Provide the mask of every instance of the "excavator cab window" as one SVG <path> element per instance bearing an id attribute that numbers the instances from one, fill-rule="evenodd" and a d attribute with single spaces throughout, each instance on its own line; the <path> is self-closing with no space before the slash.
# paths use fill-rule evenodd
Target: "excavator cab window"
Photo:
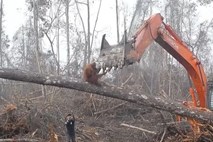
<path id="1" fill-rule="evenodd" d="M 209 81 L 208 84 L 208 95 L 207 99 L 209 100 L 207 100 L 208 104 L 208 108 L 211 110 L 213 110 L 213 81 Z"/>

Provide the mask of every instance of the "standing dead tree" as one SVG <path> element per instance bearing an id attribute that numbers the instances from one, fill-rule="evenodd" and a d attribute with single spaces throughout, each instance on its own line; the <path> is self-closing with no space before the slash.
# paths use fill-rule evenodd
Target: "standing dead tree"
<path id="1" fill-rule="evenodd" d="M 55 86 L 60 87 L 77 90 L 92 93 L 99 95 L 114 98 L 138 104 L 144 106 L 148 106 L 157 109 L 170 112 L 170 113 L 179 115 L 185 117 L 193 118 L 201 122 L 206 123 L 213 125 L 213 114 L 212 112 L 202 111 L 198 109 L 191 109 L 184 106 L 180 104 L 178 104 L 169 100 L 166 100 L 158 96 L 154 96 L 136 93 L 135 93 L 129 89 L 119 89 L 115 87 L 107 86 L 98 87 L 81 81 L 81 80 L 64 76 L 57 76 L 45 75 L 23 71 L 16 69 L 11 69 L 1 68 L 0 71 L 0 78 L 9 79 L 19 81 L 29 82 L 39 84 Z"/>
<path id="2" fill-rule="evenodd" d="M 0 9 L 0 66 L 2 67 L 3 63 L 2 54 L 3 56 L 2 51 L 3 53 L 2 46 L 2 23 L 3 9 L 3 0 L 1 0 Z"/>

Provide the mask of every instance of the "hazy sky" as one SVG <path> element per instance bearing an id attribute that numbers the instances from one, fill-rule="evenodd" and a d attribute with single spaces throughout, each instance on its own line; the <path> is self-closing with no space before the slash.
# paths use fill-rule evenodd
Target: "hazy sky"
<path id="1" fill-rule="evenodd" d="M 9 38 L 11 41 L 13 36 L 20 26 L 25 23 L 25 18 L 27 18 L 25 0 L 4 0 L 4 14 L 3 21 L 4 19 L 3 27 L 7 35 L 9 35 Z M 115 44 L 117 40 L 116 35 L 116 30 L 115 9 L 115 0 L 103 0 L 102 3 L 101 11 L 99 17 L 98 23 L 96 29 L 97 31 L 101 31 L 101 32 L 97 38 L 98 38 L 95 42 L 97 43 L 94 43 L 94 47 L 100 47 L 101 35 L 105 33 L 107 34 L 107 37 L 106 37 L 110 44 Z M 198 19 L 202 21 L 205 20 L 211 20 L 213 17 L 213 2 L 212 4 L 206 7 L 202 7 L 197 11 L 201 14 L 197 15 Z M 134 7 L 137 0 L 119 0 L 119 2 L 123 1 L 126 6 L 125 8 L 132 10 L 130 11 L 134 11 L 133 7 Z M 66 57 L 64 56 L 66 53 L 66 49 L 61 48 L 60 52 L 61 56 L 62 57 Z M 49 47 L 48 42 L 43 42 L 43 47 L 47 47 L 49 51 Z M 95 17 L 95 16 L 91 16 L 92 22 L 94 25 Z M 120 23 L 123 24 L 123 19 L 124 18 L 120 17 Z M 162 12 L 155 9 L 153 12 L 155 13 L 158 12 Z M 81 10 L 82 14 L 86 14 L 82 11 Z M 119 30 L 122 32 L 123 28 Z M 120 13 L 120 15 L 123 15 L 123 13 Z M 59 43 L 63 44 L 63 41 Z M 66 61 L 66 58 L 62 60 Z M 127 23 L 127 28 L 128 26 L 128 21 Z M 71 17 L 71 12 L 70 15 Z"/>
<path id="2" fill-rule="evenodd" d="M 5 15 L 3 19 L 4 21 L 4 28 L 6 32 L 6 34 L 8 34 L 10 39 L 11 39 L 13 35 L 19 27 L 23 24 L 24 24 L 25 18 L 26 12 L 25 14 L 26 9 L 25 0 L 4 0 L 4 13 Z M 99 19 L 101 21 L 102 17 L 104 19 L 110 19 L 112 22 L 112 15 L 109 14 L 109 12 L 113 10 L 111 10 L 114 3 L 114 0 L 103 0 L 102 6 L 102 10 L 101 12 L 102 14 Z M 213 4 L 209 5 L 211 6 L 205 7 L 201 7 L 199 11 L 200 13 L 199 19 L 204 20 L 213 18 Z M 127 4 L 128 7 L 132 7 L 134 4 L 136 0 L 123 0 L 125 4 Z M 113 27 L 113 31 L 116 31 L 115 28 L 116 27 Z M 105 27 L 110 26 L 107 24 L 105 24 Z M 114 18 L 113 21 L 115 22 Z M 115 23 L 112 24 L 115 25 Z M 116 33 L 117 32 L 113 33 L 116 34 Z M 105 14 L 104 16 L 102 15 Z"/>
<path id="3" fill-rule="evenodd" d="M 4 24 L 3 22 L 4 27 L 3 27 L 5 30 L 7 35 L 8 34 L 11 39 L 13 35 L 19 27 L 23 24 L 24 24 L 25 19 L 24 21 L 25 16 L 24 12 L 26 7 L 25 6 L 25 0 L 4 0 L 4 8 L 3 6 L 4 10 L 4 18 L 3 16 Z"/>
<path id="4" fill-rule="evenodd" d="M 8 34 L 10 39 L 12 39 L 13 36 L 17 29 L 24 23 L 26 16 L 26 7 L 25 0 L 4 0 L 4 19 L 3 17 L 4 23 L 4 27 L 3 27 L 6 32 L 6 34 Z M 112 14 L 108 14 L 111 13 L 115 14 L 114 13 L 114 11 L 112 11 L 112 6 L 114 9 L 115 0 L 103 0 L 102 2 L 102 6 L 101 13 L 99 19 L 100 22 L 102 18 L 105 19 L 110 19 L 109 22 L 110 23 L 111 21 L 111 25 L 115 25 L 115 19 L 113 19 L 114 24 L 113 22 L 112 24 Z M 136 0 L 130 0 L 132 1 L 126 0 L 121 0 L 124 1 L 128 6 L 133 6 Z M 108 23 L 106 24 L 105 22 L 105 26 L 103 23 L 103 27 L 108 29 L 111 30 L 112 30 Z M 117 27 L 113 27 L 113 31 L 116 31 L 115 28 Z M 116 36 L 116 32 L 114 33 Z M 99 26 L 98 24 L 97 26 Z"/>

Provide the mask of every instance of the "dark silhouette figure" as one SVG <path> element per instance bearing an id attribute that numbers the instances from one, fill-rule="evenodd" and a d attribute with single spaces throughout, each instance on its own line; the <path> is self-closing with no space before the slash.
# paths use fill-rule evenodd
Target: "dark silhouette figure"
<path id="1" fill-rule="evenodd" d="M 76 142 L 75 137 L 75 119 L 74 115 L 68 114 L 65 118 L 65 124 L 67 131 L 68 138 L 68 142 Z"/>

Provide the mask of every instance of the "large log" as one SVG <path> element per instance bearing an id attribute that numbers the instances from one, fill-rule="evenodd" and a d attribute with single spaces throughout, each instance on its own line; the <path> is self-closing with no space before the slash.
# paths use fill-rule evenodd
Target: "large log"
<path id="1" fill-rule="evenodd" d="M 0 78 L 8 79 L 12 80 L 28 82 L 39 84 L 48 85 L 66 88 L 97 94 L 103 96 L 114 98 L 145 106 L 153 107 L 153 108 L 170 112 L 170 113 L 179 115 L 184 117 L 193 118 L 199 121 L 204 123 L 213 124 L 213 113 L 211 112 L 202 111 L 199 109 L 191 109 L 175 102 L 169 101 L 171 100 L 166 100 L 158 96 L 154 96 L 143 94 L 135 93 L 129 89 L 130 90 L 120 89 L 115 87 L 105 86 L 100 87 L 89 84 L 82 81 L 78 79 L 66 77 L 67 76 L 57 76 L 45 75 L 23 71 L 15 69 L 11 69 L 1 68 L 0 71 Z"/>

